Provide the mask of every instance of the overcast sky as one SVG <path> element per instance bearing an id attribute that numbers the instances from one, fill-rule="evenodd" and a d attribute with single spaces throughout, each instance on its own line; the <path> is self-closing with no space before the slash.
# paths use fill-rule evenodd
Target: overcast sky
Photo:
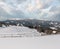
<path id="1" fill-rule="evenodd" d="M 6 18 L 32 18 L 37 19 L 50 20 L 59 20 L 60 18 L 60 0 L 0 0 L 0 19 L 2 20 Z"/>

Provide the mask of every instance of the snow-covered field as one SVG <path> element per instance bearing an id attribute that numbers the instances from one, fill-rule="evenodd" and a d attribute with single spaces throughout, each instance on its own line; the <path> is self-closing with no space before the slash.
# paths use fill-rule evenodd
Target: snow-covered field
<path id="1" fill-rule="evenodd" d="M 53 35 L 49 36 L 45 36 L 39 37 L 34 37 L 30 38 L 32 37 L 26 38 L 27 37 L 21 38 L 0 38 L 0 48 L 3 49 L 60 49 L 60 35 Z"/>
<path id="2" fill-rule="evenodd" d="M 4 27 L 0 28 L 0 37 L 33 37 L 40 36 L 40 34 L 37 30 L 28 28 L 29 27 L 17 26 L 10 26 L 8 27 Z"/>
<path id="3" fill-rule="evenodd" d="M 60 49 L 60 35 L 50 35 L 44 36 L 40 36 L 40 33 L 36 31 L 38 30 L 27 28 L 28 27 L 19 26 L 21 27 L 17 26 L 9 26 L 11 27 L 0 28 L 0 37 L 2 36 L 7 37 L 11 36 L 9 37 L 13 36 L 17 37 L 18 35 L 18 38 L 0 38 L 0 47 L 2 49 Z M 35 37 L 38 36 L 40 37 Z M 22 37 L 24 38 L 19 38 Z M 29 38 L 28 39 L 28 37 L 29 37 Z M 31 37 L 32 37 L 32 38 L 31 39 Z"/>

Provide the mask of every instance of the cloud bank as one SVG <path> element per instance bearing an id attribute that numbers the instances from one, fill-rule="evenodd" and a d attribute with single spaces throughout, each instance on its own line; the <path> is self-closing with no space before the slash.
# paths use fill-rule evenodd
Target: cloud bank
<path id="1" fill-rule="evenodd" d="M 37 19 L 50 20 L 55 20 L 59 21 L 60 15 L 60 0 L 0 0 L 0 17 L 8 18 L 6 19 L 11 18 L 32 18 Z M 1 19 L 2 18 L 0 18 L 0 19 Z"/>

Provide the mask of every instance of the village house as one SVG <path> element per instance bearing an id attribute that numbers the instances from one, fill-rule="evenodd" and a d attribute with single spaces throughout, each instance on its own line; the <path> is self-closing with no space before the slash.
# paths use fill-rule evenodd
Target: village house
<path id="1" fill-rule="evenodd" d="M 42 32 L 48 34 L 56 34 L 60 33 L 60 29 L 53 27 L 37 27 L 37 29 L 36 27 L 37 31 L 41 33 Z"/>

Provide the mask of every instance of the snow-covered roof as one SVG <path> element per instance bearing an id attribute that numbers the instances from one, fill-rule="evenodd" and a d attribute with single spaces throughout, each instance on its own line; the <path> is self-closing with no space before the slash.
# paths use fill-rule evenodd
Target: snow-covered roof
<path id="1" fill-rule="evenodd" d="M 55 27 L 50 27 L 50 29 L 57 30 L 57 28 Z"/>

